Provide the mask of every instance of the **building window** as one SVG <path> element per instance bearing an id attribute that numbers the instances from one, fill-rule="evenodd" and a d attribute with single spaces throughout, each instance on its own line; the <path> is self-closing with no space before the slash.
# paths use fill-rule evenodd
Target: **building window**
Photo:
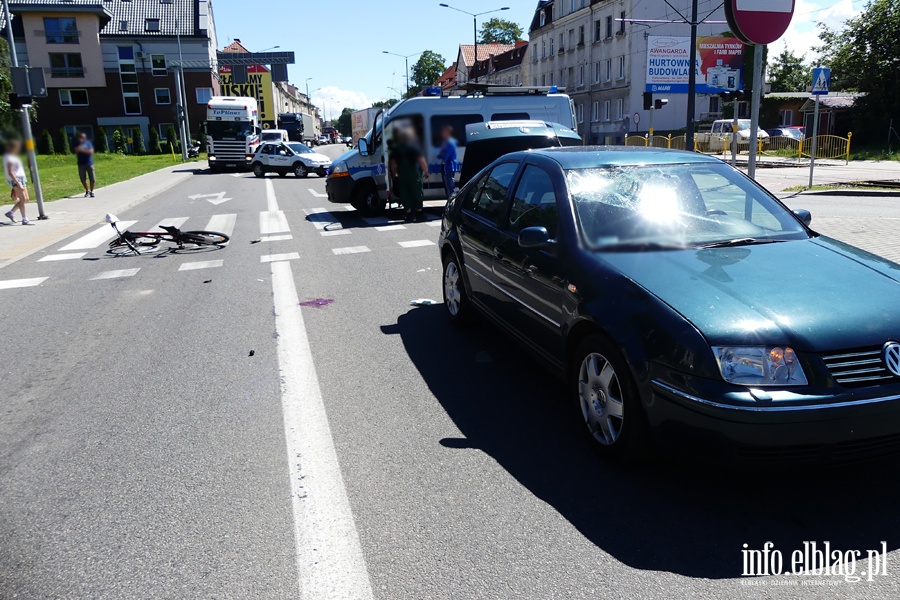
<path id="1" fill-rule="evenodd" d="M 605 100 L 603 107 L 603 121 L 607 121 L 607 122 L 611 120 L 611 104 L 609 100 Z"/>
<path id="2" fill-rule="evenodd" d="M 79 78 L 84 77 L 84 70 L 80 53 L 50 53 L 49 55 L 52 77 Z"/>
<path id="3" fill-rule="evenodd" d="M 546 22 L 546 15 L 544 10 L 540 10 L 539 21 L 539 26 L 541 27 L 545 26 Z"/>
<path id="4" fill-rule="evenodd" d="M 709 101 L 709 112 L 716 114 L 721 112 L 721 107 L 720 100 L 721 100 L 719 96 L 710 96 Z"/>
<path id="5" fill-rule="evenodd" d="M 549 85 L 552 86 L 554 85 L 554 73 L 551 72 L 549 75 Z"/>
<path id="6" fill-rule="evenodd" d="M 145 31 L 150 32 L 160 32 L 160 19 L 145 19 Z"/>
<path id="7" fill-rule="evenodd" d="M 626 12 L 621 10 L 620 15 L 620 19 L 618 31 L 619 34 L 624 34 L 625 32 L 625 28 L 626 24 L 625 20 L 626 16 Z"/>
<path id="8" fill-rule="evenodd" d="M 578 45 L 582 47 L 585 43 L 585 33 L 584 26 L 580 26 L 579 29 L 579 38 Z"/>
<path id="9" fill-rule="evenodd" d="M 86 89 L 58 89 L 59 97 L 60 106 L 88 106 L 88 93 Z"/>
<path id="10" fill-rule="evenodd" d="M 535 44 L 531 46 L 532 54 L 532 62 L 536 62 L 538 59 L 537 53 L 537 49 L 538 49 L 536 44 Z"/>
<path id="11" fill-rule="evenodd" d="M 616 102 L 616 119 L 621 121 L 624 117 L 624 100 L 620 98 Z"/>
<path id="12" fill-rule="evenodd" d="M 789 126 L 793 125 L 793 110 L 786 109 L 784 110 L 779 110 L 779 126 Z M 710 106 L 712 107 L 712 98 L 711 96 Z M 714 99 L 719 100 L 719 98 L 717 97 Z M 711 107 L 711 112 L 713 112 Z"/>
<path id="13" fill-rule="evenodd" d="M 141 106 L 139 93 L 138 78 L 135 64 L 133 47 L 129 46 L 118 47 L 119 69 L 120 79 L 124 106 L 126 114 L 141 114 Z"/>
<path id="14" fill-rule="evenodd" d="M 163 4 L 172 4 L 173 2 L 173 0 L 160 0 L 160 3 Z"/>
<path id="15" fill-rule="evenodd" d="M 569 12 L 571 13 L 576 11 L 576 0 L 570 0 L 570 8 Z"/>
<path id="16" fill-rule="evenodd" d="M 43 17 L 45 39 L 47 44 L 79 44 L 79 35 L 77 30 L 76 19 L 68 17 Z"/>
<path id="17" fill-rule="evenodd" d="M 546 86 L 546 76 L 547 75 L 543 74 L 541 76 L 541 86 Z"/>
<path id="18" fill-rule="evenodd" d="M 541 45 L 541 58 L 546 58 L 546 42 L 542 40 Z"/>
<path id="19" fill-rule="evenodd" d="M 618 72 L 617 79 L 625 79 L 625 55 L 618 57 Z"/>
<path id="20" fill-rule="evenodd" d="M 154 92 L 156 104 L 161 105 L 166 105 L 171 104 L 171 94 L 169 88 L 155 88 Z"/>
<path id="21" fill-rule="evenodd" d="M 211 100 L 213 93 L 212 88 L 196 88 L 196 99 L 199 104 L 207 104 Z"/>
<path id="22" fill-rule="evenodd" d="M 613 37 L 613 19 L 611 15 L 605 18 L 605 38 L 608 39 Z"/>
<path id="23" fill-rule="evenodd" d="M 170 127 L 174 128 L 174 123 L 161 123 L 157 125 L 160 136 L 161 141 L 167 141 L 167 132 Z"/>
<path id="24" fill-rule="evenodd" d="M 564 34 L 560 32 L 559 37 L 559 52 L 561 53 L 563 52 L 565 47 Z"/>
<path id="25" fill-rule="evenodd" d="M 93 139 L 93 129 L 91 125 L 68 125 L 63 128 L 67 137 L 71 140 L 69 141 L 75 140 L 80 133 L 85 133 L 89 139 Z"/>
<path id="26" fill-rule="evenodd" d="M 594 24 L 594 41 L 599 42 L 602 38 L 602 20 L 597 20 Z"/>
<path id="27" fill-rule="evenodd" d="M 157 76 L 163 76 L 167 75 L 167 69 L 166 58 L 164 54 L 152 54 L 151 59 L 152 75 Z"/>
<path id="28" fill-rule="evenodd" d="M 127 32 L 128 28 L 128 21 L 126 20 L 120 20 L 119 23 L 119 31 L 123 32 Z"/>
<path id="29" fill-rule="evenodd" d="M 607 58 L 605 68 L 605 81 L 607 82 L 611 81 L 612 77 L 612 60 Z"/>
<path id="30" fill-rule="evenodd" d="M 600 114 L 599 101 L 594 101 L 592 104 L 592 114 L 591 118 L 592 122 L 599 121 Z"/>
<path id="31" fill-rule="evenodd" d="M 575 30 L 571 28 L 568 32 L 568 47 L 570 51 L 574 49 L 575 45 Z"/>
<path id="32" fill-rule="evenodd" d="M 554 54 L 555 43 L 554 38 L 552 35 L 550 38 L 550 42 L 549 47 L 550 55 L 553 56 Z"/>
<path id="33" fill-rule="evenodd" d="M 583 86 L 585 82 L 584 79 L 584 73 L 585 69 L 583 64 L 579 68 L 578 84 L 579 86 Z"/>
<path id="34" fill-rule="evenodd" d="M 579 103 L 577 106 L 577 122 L 579 123 L 583 123 L 584 119 L 584 113 L 583 109 L 584 107 L 583 103 Z"/>

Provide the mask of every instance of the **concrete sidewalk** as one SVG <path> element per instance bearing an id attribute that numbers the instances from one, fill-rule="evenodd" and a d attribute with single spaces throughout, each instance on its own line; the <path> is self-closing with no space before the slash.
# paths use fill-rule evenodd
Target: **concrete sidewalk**
<path id="1" fill-rule="evenodd" d="M 823 185 L 854 182 L 859 181 L 885 181 L 900 180 L 900 161 L 852 161 L 848 164 L 830 162 L 826 164 L 821 163 L 817 160 L 814 172 L 814 184 Z M 781 192 L 787 188 L 808 185 L 809 179 L 809 168 L 808 164 L 804 166 L 770 168 L 766 167 L 758 168 L 756 174 L 756 180 L 772 192 Z M 746 172 L 746 166 L 739 163 L 737 167 Z"/>
<path id="2" fill-rule="evenodd" d="M 26 207 L 26 213 L 34 225 L 23 226 L 19 223 L 13 224 L 3 217 L 4 224 L 0 228 L 0 269 L 83 230 L 103 222 L 106 214 L 122 212 L 188 179 L 203 164 L 193 163 L 184 163 L 165 168 L 95 190 L 96 198 L 71 197 L 51 202 L 45 202 L 44 207 L 48 220 L 37 220 L 38 213 L 36 202 L 32 201 Z M 5 211 L 9 209 L 8 199 L 2 205 Z M 20 218 L 17 211 L 16 220 Z"/>

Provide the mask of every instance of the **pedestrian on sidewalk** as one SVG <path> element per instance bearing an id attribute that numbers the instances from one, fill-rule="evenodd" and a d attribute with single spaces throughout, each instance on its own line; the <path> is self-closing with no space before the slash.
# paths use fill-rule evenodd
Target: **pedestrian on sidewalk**
<path id="1" fill-rule="evenodd" d="M 94 148 L 84 132 L 79 132 L 77 139 L 77 144 L 75 149 L 79 174 L 80 179 L 85 191 L 84 197 L 95 197 L 94 193 L 95 183 L 94 158 L 93 160 Z M 87 184 L 89 179 L 90 187 Z"/>
<path id="2" fill-rule="evenodd" d="M 447 199 L 450 199 L 455 190 L 455 173 L 459 170 L 457 144 L 452 126 L 447 123 L 442 130 L 442 140 L 443 144 L 439 153 L 439 157 L 441 160 L 442 179 Z"/>
<path id="3" fill-rule="evenodd" d="M 397 184 L 396 192 L 406 212 L 405 221 L 424 220 L 423 203 L 423 182 L 429 176 L 427 163 L 423 153 L 415 139 L 415 135 L 410 128 L 404 127 L 397 130 L 397 142 L 394 147 L 390 162 L 391 175 L 396 178 Z"/>
<path id="4" fill-rule="evenodd" d="M 11 188 L 11 199 L 14 203 L 13 207 L 4 215 L 15 224 L 14 211 L 18 208 L 22 218 L 21 225 L 31 225 L 26 216 L 25 204 L 29 201 L 26 183 L 26 175 L 24 167 L 19 155 L 21 148 L 21 143 L 16 139 L 12 139 L 7 144 L 3 160 L 3 166 L 6 179 Z"/>

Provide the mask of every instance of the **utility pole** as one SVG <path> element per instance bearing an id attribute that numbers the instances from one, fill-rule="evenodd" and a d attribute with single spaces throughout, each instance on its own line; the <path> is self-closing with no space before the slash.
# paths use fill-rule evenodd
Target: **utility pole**
<path id="1" fill-rule="evenodd" d="M 688 151 L 693 151 L 695 147 L 694 142 L 695 125 L 696 103 L 696 72 L 697 50 L 698 0 L 692 0 L 690 22 L 691 32 L 690 37 L 689 60 L 690 66 L 688 84 L 687 113 L 686 125 L 685 148 Z"/>
<path id="2" fill-rule="evenodd" d="M 766 46 L 761 44 L 756 44 L 754 47 L 754 64 L 751 103 L 751 131 L 749 143 L 748 175 L 751 179 L 755 179 L 755 175 L 757 163 L 757 155 L 759 147 L 758 140 L 758 133 L 760 110 L 760 106 L 764 91 L 763 76 L 763 58 Z"/>
<path id="3" fill-rule="evenodd" d="M 187 138 L 185 132 L 186 125 L 184 115 L 185 110 L 184 101 L 181 84 L 181 79 L 183 76 L 182 68 L 180 65 L 175 67 L 176 87 L 177 114 L 178 124 L 178 132 L 181 139 L 181 151 L 183 163 L 188 160 Z"/>
<path id="4" fill-rule="evenodd" d="M 21 114 L 22 127 L 24 138 L 24 146 L 27 152 L 30 170 L 35 191 L 36 201 L 40 220 L 47 220 L 43 205 L 43 197 L 35 151 L 33 135 L 30 120 L 30 104 L 22 105 Z M 9 10 L 8 0 L 2 0 L 4 13 L 6 17 L 7 35 L 12 67 L 19 67 L 18 62 L 11 22 L 12 15 Z"/>

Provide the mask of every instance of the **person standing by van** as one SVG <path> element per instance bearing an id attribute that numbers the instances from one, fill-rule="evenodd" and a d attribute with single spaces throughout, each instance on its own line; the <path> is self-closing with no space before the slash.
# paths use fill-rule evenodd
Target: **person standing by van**
<path id="1" fill-rule="evenodd" d="M 423 181 L 429 176 L 427 161 L 415 140 L 414 135 L 409 129 L 399 129 L 398 134 L 398 140 L 394 147 L 390 162 L 391 174 L 396 178 L 397 186 L 397 195 L 406 212 L 405 221 L 424 220 L 423 203 Z"/>
<path id="2" fill-rule="evenodd" d="M 453 127 L 447 123 L 442 130 L 442 146 L 439 153 L 439 157 L 442 163 L 442 179 L 447 199 L 449 200 L 455 190 L 455 173 L 459 170 L 458 159 L 457 141 L 453 135 Z"/>
<path id="3" fill-rule="evenodd" d="M 18 209 L 22 217 L 22 225 L 31 225 L 26 216 L 25 205 L 28 201 L 28 194 L 26 184 L 26 176 L 23 164 L 19 156 L 21 145 L 17 139 L 8 141 L 3 160 L 3 166 L 6 179 L 12 189 L 11 198 L 14 202 L 13 208 L 4 214 L 15 224 L 14 211 Z"/>

